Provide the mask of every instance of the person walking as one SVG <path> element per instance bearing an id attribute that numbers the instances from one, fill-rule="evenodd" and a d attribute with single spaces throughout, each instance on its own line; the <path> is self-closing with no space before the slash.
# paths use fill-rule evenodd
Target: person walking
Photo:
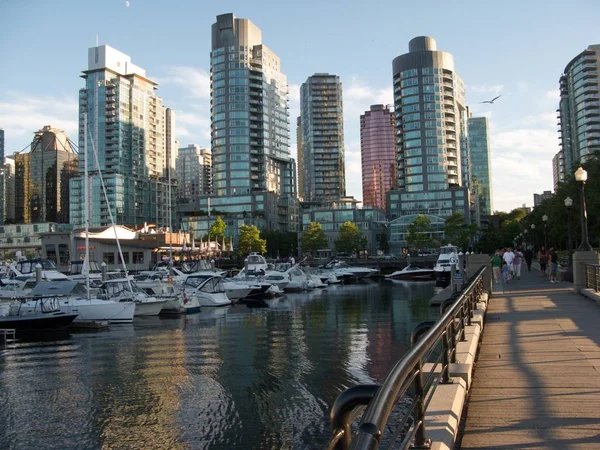
<path id="1" fill-rule="evenodd" d="M 506 263 L 508 267 L 509 276 L 511 279 L 514 272 L 514 255 L 512 247 L 509 247 L 503 256 L 503 259 Z"/>
<path id="2" fill-rule="evenodd" d="M 553 283 L 558 283 L 558 255 L 554 248 L 550 248 L 549 253 L 550 262 L 551 266 L 550 267 L 550 282 Z"/>
<path id="3" fill-rule="evenodd" d="M 533 258 L 533 252 L 531 248 L 527 248 L 525 252 L 525 258 L 527 266 L 528 271 L 530 272 Z"/>
<path id="4" fill-rule="evenodd" d="M 494 281 L 496 285 L 500 282 L 501 278 L 502 258 L 501 259 L 499 250 L 497 250 L 491 260 L 493 271 Z"/>
<path id="5" fill-rule="evenodd" d="M 513 263 L 516 278 L 519 280 L 521 275 L 521 271 L 523 258 L 523 255 L 519 249 L 515 249 Z"/>
<path id="6" fill-rule="evenodd" d="M 541 246 L 539 251 L 538 254 L 538 260 L 540 264 L 540 272 L 542 277 L 545 277 L 546 275 L 548 259 L 548 255 L 544 246 Z"/>

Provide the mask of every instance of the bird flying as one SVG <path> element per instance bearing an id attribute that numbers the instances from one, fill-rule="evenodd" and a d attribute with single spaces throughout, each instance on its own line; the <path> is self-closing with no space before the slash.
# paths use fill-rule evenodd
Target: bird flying
<path id="1" fill-rule="evenodd" d="M 479 103 L 486 103 L 493 104 L 495 101 L 496 100 L 502 96 L 500 95 L 498 95 L 498 96 L 494 98 L 491 100 L 483 101 Z"/>

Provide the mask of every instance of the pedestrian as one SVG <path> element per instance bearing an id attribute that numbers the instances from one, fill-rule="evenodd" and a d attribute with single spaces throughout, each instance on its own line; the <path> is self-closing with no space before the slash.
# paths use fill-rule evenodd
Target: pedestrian
<path id="1" fill-rule="evenodd" d="M 502 279 L 503 283 L 508 283 L 510 280 L 510 269 L 508 263 L 505 262 L 507 261 L 503 261 L 502 272 Z"/>
<path id="2" fill-rule="evenodd" d="M 500 252 L 501 251 L 497 250 L 492 258 L 491 263 L 492 263 L 493 273 L 495 284 L 497 284 L 500 282 L 501 278 L 502 259 L 500 256 Z"/>
<path id="3" fill-rule="evenodd" d="M 513 263 L 515 274 L 517 279 L 519 280 L 521 275 L 521 270 L 523 258 L 523 255 L 519 249 L 515 249 Z"/>
<path id="4" fill-rule="evenodd" d="M 525 258 L 527 265 L 528 271 L 531 271 L 531 267 L 533 258 L 533 253 L 532 249 L 528 247 L 525 252 Z"/>
<path id="5" fill-rule="evenodd" d="M 514 259 L 514 255 L 512 247 L 509 247 L 503 256 L 503 260 L 507 263 L 509 272 L 512 275 L 514 272 L 514 264 L 513 266 Z"/>
<path id="6" fill-rule="evenodd" d="M 539 251 L 538 254 L 538 260 L 540 264 L 540 268 L 541 276 L 544 277 L 546 276 L 547 267 L 548 259 L 548 255 L 544 246 L 541 246 Z"/>
<path id="7" fill-rule="evenodd" d="M 558 255 L 554 248 L 550 248 L 549 252 L 550 256 L 550 265 L 551 263 L 550 282 L 553 283 L 559 283 L 558 279 L 557 274 L 558 276 Z"/>

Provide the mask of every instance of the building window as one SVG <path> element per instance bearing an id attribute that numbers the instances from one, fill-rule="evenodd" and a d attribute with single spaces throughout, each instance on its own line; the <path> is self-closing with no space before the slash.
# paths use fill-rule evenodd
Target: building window
<path id="1" fill-rule="evenodd" d="M 129 264 L 129 260 L 130 260 L 129 256 L 129 252 L 123 252 L 122 254 L 122 258 L 120 258 L 121 262 L 121 264 Z"/>
<path id="2" fill-rule="evenodd" d="M 143 252 L 132 252 L 133 265 L 134 264 L 143 264 Z"/>
<path id="3" fill-rule="evenodd" d="M 103 255 L 103 261 L 107 264 L 113 264 L 115 263 L 115 259 L 114 254 L 113 252 L 104 252 Z"/>

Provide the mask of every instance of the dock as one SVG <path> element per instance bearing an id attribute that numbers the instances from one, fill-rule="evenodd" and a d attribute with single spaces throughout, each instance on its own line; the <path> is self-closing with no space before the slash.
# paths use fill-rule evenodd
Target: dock
<path id="1" fill-rule="evenodd" d="M 493 295 L 489 303 L 483 336 L 469 397 L 463 433 L 459 437 L 456 448 L 469 449 L 583 449 L 600 448 L 600 306 L 595 301 L 573 291 L 573 284 L 562 282 L 553 285 L 537 271 L 525 272 L 521 279 L 494 286 Z"/>

